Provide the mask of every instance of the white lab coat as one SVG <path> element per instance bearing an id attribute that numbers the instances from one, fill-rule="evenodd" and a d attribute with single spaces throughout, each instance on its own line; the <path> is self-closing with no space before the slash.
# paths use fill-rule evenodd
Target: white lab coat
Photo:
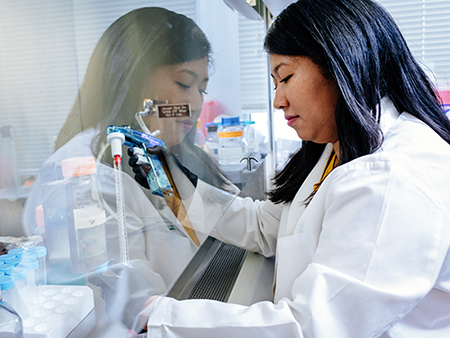
<path id="1" fill-rule="evenodd" d="M 248 307 L 205 300 L 190 300 L 182 301 L 161 297 L 156 300 L 148 324 L 148 337 L 258 337 L 331 337 L 335 338 L 394 337 L 422 338 L 450 337 L 450 214 L 448 205 L 450 200 L 450 146 L 428 127 L 408 113 L 399 114 L 389 99 L 383 99 L 381 106 L 381 125 L 384 135 L 382 147 L 373 154 L 361 157 L 333 170 L 325 180 L 306 209 L 303 202 L 320 178 L 331 149 L 327 147 L 319 162 L 289 205 L 275 205 L 269 202 L 251 202 L 247 199 L 235 201 L 231 207 L 236 216 L 225 215 L 233 220 L 214 230 L 212 234 L 223 240 L 269 255 L 276 253 L 276 287 L 274 302 L 260 302 Z"/>

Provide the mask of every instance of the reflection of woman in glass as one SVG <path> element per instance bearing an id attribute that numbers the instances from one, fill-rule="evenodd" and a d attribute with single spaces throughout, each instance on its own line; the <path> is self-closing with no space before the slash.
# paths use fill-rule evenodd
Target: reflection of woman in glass
<path id="1" fill-rule="evenodd" d="M 45 199 L 50 200 L 55 196 L 41 196 L 41 183 L 62 179 L 54 170 L 63 159 L 84 156 L 101 157 L 97 172 L 100 190 L 106 205 L 112 208 L 111 215 L 106 223 L 106 233 L 108 245 L 108 258 L 118 258 L 117 223 L 114 218 L 115 200 L 114 173 L 110 165 L 103 164 L 112 161 L 109 152 L 101 156 L 106 138 L 106 127 L 111 124 L 126 125 L 136 128 L 135 114 L 142 109 L 143 99 L 166 100 L 170 103 L 189 103 L 191 107 L 191 117 L 158 119 L 155 115 L 143 118 L 149 130 L 162 132 L 158 137 L 162 138 L 184 165 L 194 172 L 204 181 L 218 187 L 223 187 L 227 184 L 216 163 L 205 153 L 193 143 L 196 122 L 201 112 L 204 95 L 208 81 L 208 71 L 211 49 L 207 38 L 198 26 L 189 18 L 162 8 L 150 7 L 133 10 L 115 21 L 101 37 L 90 60 L 84 80 L 74 105 L 56 141 L 57 150 L 45 163 L 24 211 L 24 224 L 27 235 L 35 232 L 35 208 L 46 203 Z M 169 284 L 185 265 L 199 244 L 208 235 L 209 229 L 196 227 L 183 212 L 182 219 L 164 199 L 146 193 L 130 176 L 125 175 L 124 180 L 130 259 L 140 260 L 145 267 L 141 270 L 156 272 L 164 281 L 163 285 Z M 196 228 L 194 235 L 189 226 Z M 210 219 L 209 223 L 214 226 L 214 220 Z"/>
<path id="2" fill-rule="evenodd" d="M 107 126 L 111 124 L 135 126 L 134 114 L 142 109 L 143 99 L 166 100 L 170 103 L 191 103 L 191 117 L 160 119 L 154 115 L 143 119 L 151 132 L 161 130 L 160 138 L 164 140 L 167 146 L 180 156 L 182 163 L 207 182 L 220 187 L 224 186 L 225 182 L 214 162 L 198 148 L 194 146 L 195 124 L 201 112 L 204 95 L 208 81 L 208 67 L 210 60 L 211 47 L 206 37 L 199 27 L 190 19 L 182 15 L 160 8 L 153 7 L 135 10 L 121 17 L 108 28 L 99 41 L 90 60 L 84 81 L 71 112 L 56 141 L 56 149 L 60 148 L 75 135 L 90 128 L 97 129 L 92 144 L 93 154 L 98 154 L 106 139 L 105 132 Z M 190 156 L 183 156 L 187 151 Z"/>

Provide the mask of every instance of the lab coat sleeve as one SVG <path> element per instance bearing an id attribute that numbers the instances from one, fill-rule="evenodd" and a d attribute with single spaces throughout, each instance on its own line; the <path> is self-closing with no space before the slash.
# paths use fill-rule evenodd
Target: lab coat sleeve
<path id="1" fill-rule="evenodd" d="M 149 337 L 311 337 L 319 338 L 378 337 L 400 320 L 433 288 L 449 245 L 449 233 L 444 224 L 449 225 L 447 208 L 421 180 L 385 162 L 341 167 L 329 176 L 306 210 L 312 214 L 323 208 L 322 230 L 311 262 L 292 284 L 291 297 L 282 299 L 276 304 L 269 302 L 260 302 L 248 307 L 211 301 L 199 300 L 178 301 L 162 297 L 157 301 L 148 323 Z"/>
<path id="2" fill-rule="evenodd" d="M 254 201 L 248 197 L 244 198 L 236 197 L 212 231 L 210 235 L 226 243 L 235 245 L 250 251 L 260 253 L 267 257 L 273 256 L 275 252 L 276 240 L 283 206 L 274 204 L 269 201 Z"/>

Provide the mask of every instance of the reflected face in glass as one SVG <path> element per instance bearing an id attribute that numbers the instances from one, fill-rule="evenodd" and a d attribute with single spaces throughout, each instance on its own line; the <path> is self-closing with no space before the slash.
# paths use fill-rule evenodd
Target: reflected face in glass
<path id="1" fill-rule="evenodd" d="M 276 90 L 274 102 L 274 108 L 283 110 L 288 125 L 294 129 L 302 140 L 311 141 L 318 143 L 335 143 L 338 139 L 338 134 L 335 119 L 335 109 L 340 93 L 339 87 L 334 80 L 325 78 L 320 67 L 307 57 L 299 56 L 287 56 L 275 54 L 270 54 L 269 57 L 271 73 Z"/>
<path id="2" fill-rule="evenodd" d="M 208 82 L 208 60 L 205 56 L 203 59 L 191 61 L 179 64 L 169 65 L 159 67 L 153 74 L 149 85 L 145 92 L 145 98 L 156 100 L 168 100 L 168 104 L 175 104 L 190 103 L 191 107 L 191 117 L 161 118 L 155 116 L 142 117 L 151 132 L 158 130 L 162 131 L 157 137 L 163 140 L 167 147 L 179 144 L 183 141 L 187 133 L 196 126 L 196 122 L 200 115 L 203 104 L 204 96 Z"/>

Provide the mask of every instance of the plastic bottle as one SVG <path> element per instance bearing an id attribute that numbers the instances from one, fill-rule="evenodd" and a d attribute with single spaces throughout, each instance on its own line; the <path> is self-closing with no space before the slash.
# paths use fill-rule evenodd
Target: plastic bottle
<path id="1" fill-rule="evenodd" d="M 244 137 L 247 143 L 248 151 L 250 153 L 255 152 L 259 152 L 259 146 L 256 139 L 255 122 L 256 121 L 243 121 L 244 127 L 245 125 Z"/>
<path id="2" fill-rule="evenodd" d="M 39 291 L 37 281 L 37 269 L 39 268 L 39 264 L 37 259 L 29 258 L 22 260 L 18 267 L 22 267 L 26 269 L 28 274 L 27 275 L 27 281 L 28 293 L 30 297 L 34 297 L 39 296 Z"/>
<path id="3" fill-rule="evenodd" d="M 40 285 L 47 285 L 47 262 L 46 264 L 47 251 L 46 247 L 42 246 L 37 246 L 29 248 L 28 253 L 33 254 L 36 256 L 39 264 L 39 267 L 37 271 L 37 284 Z"/>
<path id="4" fill-rule="evenodd" d="M 242 158 L 246 155 L 247 151 L 247 146 L 244 137 L 244 127 L 240 123 L 240 117 L 231 117 L 229 118 L 222 118 L 222 125 L 218 128 L 219 148 L 219 163 L 223 165 L 232 164 L 239 164 Z"/>
<path id="5" fill-rule="evenodd" d="M 0 290 L 0 336 L 3 338 L 23 338 L 23 325 L 21 317 L 17 313 L 13 307 L 9 303 L 4 300 L 1 300 L 2 296 Z"/>
<path id="6" fill-rule="evenodd" d="M 15 285 L 14 288 L 16 292 L 16 306 L 15 308 L 17 312 L 22 318 L 26 318 L 29 314 L 28 303 L 29 299 L 28 297 L 27 276 L 28 274 L 26 268 L 20 267 L 16 267 L 9 271 L 7 275 L 13 277 Z"/>
<path id="7" fill-rule="evenodd" d="M 205 146 L 204 150 L 215 159 L 219 160 L 218 150 L 219 148 L 219 140 L 217 132 L 218 128 L 218 126 L 214 123 L 207 123 L 206 126 L 207 130 L 207 134 L 205 142 Z"/>
<path id="8" fill-rule="evenodd" d="M 18 297 L 17 292 L 15 288 L 15 284 L 14 280 L 12 276 L 5 275 L 0 277 L 0 284 L 1 296 L 4 301 L 8 303 L 16 310 L 17 310 L 17 305 Z"/>
<path id="9" fill-rule="evenodd" d="M 197 120 L 196 130 L 195 139 L 194 143 L 201 148 L 203 148 L 205 144 L 205 137 L 202 131 L 202 123 L 200 119 Z"/>
<path id="10" fill-rule="evenodd" d="M 75 235 L 69 235 L 70 245 L 77 248 L 75 258 L 73 250 L 71 252 L 72 269 L 76 272 L 87 272 L 107 260 L 106 251 L 106 242 L 105 227 L 106 217 L 99 192 L 97 188 L 95 175 L 97 170 L 94 156 L 73 158 L 62 161 L 62 172 L 64 177 L 72 182 L 73 186 L 73 208 Z"/>

